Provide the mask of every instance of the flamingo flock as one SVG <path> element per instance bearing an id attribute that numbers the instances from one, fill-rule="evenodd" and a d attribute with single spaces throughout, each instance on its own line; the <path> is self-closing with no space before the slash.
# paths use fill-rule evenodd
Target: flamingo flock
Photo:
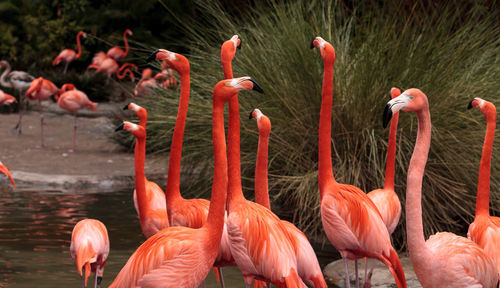
<path id="1" fill-rule="evenodd" d="M 164 191 L 155 183 L 148 180 L 145 173 L 147 110 L 133 102 L 123 108 L 133 111 L 139 120 L 139 125 L 124 120 L 114 131 L 129 131 L 136 139 L 134 157 L 135 179 L 134 204 L 145 240 L 130 257 L 109 287 L 204 287 L 207 274 L 213 269 L 221 286 L 225 287 L 222 266 L 238 266 L 245 287 L 316 287 L 327 288 L 319 263 L 307 236 L 293 224 L 280 219 L 271 209 L 268 184 L 268 148 L 271 135 L 271 120 L 259 109 L 254 109 L 248 118 L 256 120 L 259 139 L 256 159 L 254 184 L 255 202 L 244 198 L 241 179 L 239 95 L 266 99 L 243 91 L 265 92 L 252 77 L 234 77 L 231 63 L 243 41 L 236 34 L 221 45 L 221 61 L 224 79 L 215 84 L 212 93 L 212 142 L 214 154 L 214 171 L 210 201 L 205 199 L 186 199 L 181 195 L 180 182 L 182 150 L 190 93 L 190 63 L 185 56 L 162 48 L 153 52 L 147 61 L 162 61 L 166 68 L 176 71 L 180 77 L 180 95 L 178 111 L 170 149 L 167 183 Z M 418 131 L 407 175 L 405 215 L 409 256 L 417 277 L 423 287 L 497 287 L 500 274 L 500 219 L 489 215 L 491 160 L 497 113 L 493 103 L 475 97 L 467 108 L 479 108 L 486 118 L 486 131 L 479 171 L 475 220 L 470 225 L 467 238 L 447 232 L 439 232 L 425 240 L 423 231 L 422 208 L 422 183 L 431 142 L 431 124 L 428 98 L 421 90 L 413 88 L 402 91 L 396 87 L 390 90 L 391 99 L 385 106 L 382 123 L 384 128 L 390 123 L 384 187 L 367 193 L 353 185 L 338 183 L 334 176 L 332 161 L 341 161 L 332 157 L 333 76 L 335 59 L 335 48 L 321 37 L 315 37 L 310 46 L 319 50 L 323 64 L 323 73 L 318 140 L 318 177 L 321 220 L 327 239 L 339 252 L 343 260 L 345 273 L 345 287 L 351 287 L 348 260 L 355 260 L 355 286 L 360 287 L 358 260 L 369 258 L 381 261 L 392 275 L 396 287 L 407 287 L 405 273 L 390 238 L 400 220 L 401 204 L 394 188 L 397 126 L 400 111 L 415 112 L 418 122 Z M 100 284 L 110 247 L 106 226 L 98 220 L 86 219 L 77 223 L 73 230 L 70 251 L 76 263 L 82 287 L 87 285 L 87 277 L 95 271 L 94 287 Z M 30 81 L 26 95 L 28 99 L 41 101 L 55 95 L 59 106 L 74 113 L 73 152 L 76 146 L 76 111 L 84 107 L 96 111 L 97 105 L 71 83 L 58 88 L 50 81 L 41 77 Z M 129 50 L 126 36 L 133 33 L 127 29 L 123 34 L 126 50 L 117 47 L 97 54 L 89 68 L 107 72 L 108 63 L 112 66 L 110 75 L 133 77 L 134 64 L 124 63 L 120 69 L 116 61 L 125 58 Z M 164 75 L 156 77 L 150 69 L 145 71 L 135 90 L 135 95 L 146 95 L 150 88 L 159 86 L 157 79 L 165 80 Z M 365 263 L 364 287 L 370 287 L 372 270 Z M 0 105 L 13 103 L 15 98 L 0 91 Z M 86 36 L 83 32 L 77 36 L 78 52 L 66 63 L 65 72 L 69 63 L 81 54 L 80 36 Z M 226 141 L 224 122 L 224 108 L 227 102 L 229 109 Z M 7 175 L 15 188 L 14 181 L 8 169 L 0 162 L 0 172 Z M 40 109 L 41 127 L 41 147 L 43 147 L 43 115 Z M 171 79 L 168 85 L 177 86 L 177 82 Z"/>

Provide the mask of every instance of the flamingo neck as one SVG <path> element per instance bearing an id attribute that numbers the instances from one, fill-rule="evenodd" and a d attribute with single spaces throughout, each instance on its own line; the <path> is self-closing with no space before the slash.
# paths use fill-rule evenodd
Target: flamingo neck
<path id="1" fill-rule="evenodd" d="M 165 194 L 166 192 L 167 211 L 175 210 L 175 202 L 183 198 L 180 193 L 180 174 L 182 151 L 182 146 L 189 101 L 190 91 L 190 80 L 189 69 L 188 72 L 181 74 L 181 79 L 180 98 L 176 122 L 174 129 L 170 150 L 167 184 Z"/>
<path id="2" fill-rule="evenodd" d="M 124 79 L 129 71 L 131 73 L 130 69 L 126 68 L 128 69 L 123 69 L 123 70 L 121 69 L 116 72 L 116 75 L 118 79 Z M 121 73 L 123 74 L 120 74 Z"/>
<path id="3" fill-rule="evenodd" d="M 322 91 L 322 98 L 320 114 L 319 135 L 319 162 L 318 177 L 320 193 L 320 198 L 322 199 L 327 187 L 332 181 L 335 182 L 333 174 L 331 152 L 331 124 L 332 112 L 333 90 L 333 63 L 324 62 L 324 73 Z"/>
<path id="4" fill-rule="evenodd" d="M 11 69 L 10 65 L 7 63 L 6 62 L 6 67 L 4 71 L 1 75 L 0 78 L 0 82 L 1 86 L 12 88 L 12 86 L 10 82 L 6 80 L 7 75 L 10 73 Z"/>
<path id="5" fill-rule="evenodd" d="M 135 158 L 134 164 L 135 170 L 135 186 L 138 204 L 139 210 L 139 216 L 140 220 L 146 219 L 148 210 L 148 202 L 146 194 L 146 178 L 144 169 L 145 163 L 145 145 L 146 141 L 145 137 L 136 137 L 136 143 L 134 156 Z"/>
<path id="6" fill-rule="evenodd" d="M 80 39 L 81 33 L 78 33 L 76 41 L 77 41 L 77 49 L 78 51 L 75 57 L 75 59 L 78 59 L 81 55 L 81 46 Z"/>
<path id="7" fill-rule="evenodd" d="M 124 58 L 128 55 L 129 49 L 129 47 L 127 38 L 127 34 L 128 33 L 124 32 L 123 37 L 125 48 L 125 53 L 123 54 L 123 58 Z"/>
<path id="8" fill-rule="evenodd" d="M 493 110 L 493 113 L 485 113 L 486 118 L 487 122 L 487 127 L 484 141 L 483 146 L 478 178 L 477 198 L 476 203 L 476 217 L 479 215 L 489 215 L 489 207 L 490 185 L 491 164 L 491 160 L 496 124 L 496 110 Z"/>
<path id="9" fill-rule="evenodd" d="M 431 138 L 431 122 L 428 106 L 417 112 L 418 122 L 418 129 L 415 147 L 411 158 L 408 170 L 407 177 L 406 208 L 406 224 L 408 245 L 410 257 L 416 273 L 422 279 L 420 276 L 433 271 L 427 271 L 430 262 L 433 257 L 425 242 L 422 219 L 422 209 L 421 196 L 422 184 L 425 167 L 427 161 Z"/>
<path id="10" fill-rule="evenodd" d="M 224 79 L 232 79 L 233 77 L 232 65 L 231 61 L 221 61 L 223 69 L 224 77 Z"/>
<path id="11" fill-rule="evenodd" d="M 224 223 L 224 217 L 226 202 L 228 179 L 227 163 L 224 123 L 224 102 L 218 101 L 215 95 L 216 92 L 214 90 L 213 113 L 213 138 L 214 160 L 214 174 L 212 188 L 212 192 L 206 225 L 208 232 L 207 243 L 206 244 L 214 254 L 214 258 L 218 250 L 223 229 Z"/>
<path id="12" fill-rule="evenodd" d="M 397 128 L 399 117 L 399 112 L 392 116 L 389 135 L 387 154 L 385 174 L 385 178 L 384 189 L 389 189 L 394 190 L 395 163 L 396 149 L 396 144 Z"/>
<path id="13" fill-rule="evenodd" d="M 255 182 L 254 186 L 255 194 L 255 202 L 271 210 L 268 189 L 268 149 L 269 135 L 268 131 L 264 131 L 267 132 L 261 134 L 259 130 L 259 136 L 257 156 L 255 172 Z"/>

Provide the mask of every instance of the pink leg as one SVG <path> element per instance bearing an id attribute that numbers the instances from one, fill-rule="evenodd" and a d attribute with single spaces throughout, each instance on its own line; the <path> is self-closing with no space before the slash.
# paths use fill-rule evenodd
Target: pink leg
<path id="1" fill-rule="evenodd" d="M 70 62 L 66 62 L 63 74 L 66 74 L 69 63 Z"/>
<path id="2" fill-rule="evenodd" d="M 18 135 L 22 134 L 22 118 L 25 111 L 26 107 L 25 103 L 23 103 L 23 95 L 22 90 L 18 90 L 19 96 L 19 119 L 15 129 L 17 129 L 17 133 Z"/>
<path id="3" fill-rule="evenodd" d="M 356 258 L 355 263 L 355 276 L 356 288 L 359 288 L 359 284 L 358 269 L 358 261 Z"/>
<path id="4" fill-rule="evenodd" d="M 218 271 L 220 283 L 222 288 L 224 288 L 225 287 L 224 282 L 223 274 L 222 271 L 222 267 L 218 267 Z"/>
<path id="5" fill-rule="evenodd" d="M 202 288 L 206 288 L 206 283 L 204 279 L 203 282 L 202 281 L 201 286 Z"/>
<path id="6" fill-rule="evenodd" d="M 95 274 L 94 287 L 95 288 L 99 287 L 98 286 L 98 277 L 99 265 L 97 265 Z"/>
<path id="7" fill-rule="evenodd" d="M 39 98 L 40 114 L 40 118 L 41 136 L 41 144 L 36 148 L 44 148 L 44 137 L 43 128 L 44 116 L 43 114 L 41 101 Z"/>
<path id="8" fill-rule="evenodd" d="M 74 125 L 73 142 L 73 148 L 67 151 L 69 152 L 72 153 L 70 152 L 75 152 L 76 146 L 76 132 L 77 128 L 76 123 L 76 111 L 74 114 Z"/>
<path id="9" fill-rule="evenodd" d="M 371 269 L 370 267 L 370 272 L 365 277 L 364 285 L 363 288 L 371 288 L 371 279 L 373 272 L 374 267 L 374 263 L 370 263 Z"/>
<path id="10" fill-rule="evenodd" d="M 346 288 L 350 288 L 350 280 L 349 275 L 347 262 L 347 258 L 343 258 L 345 268 L 346 276 L 345 280 L 346 284 Z"/>
<path id="11" fill-rule="evenodd" d="M 84 288 L 84 282 L 85 268 L 82 269 L 81 284 L 81 288 Z"/>

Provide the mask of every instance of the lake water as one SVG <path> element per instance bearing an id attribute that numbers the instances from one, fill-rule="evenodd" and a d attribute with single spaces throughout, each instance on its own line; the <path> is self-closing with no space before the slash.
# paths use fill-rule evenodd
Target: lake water
<path id="1" fill-rule="evenodd" d="M 77 222 L 86 218 L 98 219 L 106 225 L 110 240 L 110 253 L 105 267 L 104 276 L 100 287 L 107 287 L 112 281 L 134 251 L 145 239 L 141 231 L 132 200 L 132 191 L 107 192 L 103 193 L 84 191 L 78 191 L 72 192 L 19 190 L 17 191 L 0 191 L 0 287 L 80 287 L 80 277 L 77 272 L 69 251 L 72 229 Z M 244 287 L 241 274 L 237 268 L 229 267 L 223 269 L 226 287 Z M 207 287 L 218 287 L 214 276 L 211 272 L 207 279 Z M 331 257 L 319 259 L 322 265 L 326 264 Z M 93 287 L 93 274 L 90 275 L 88 287 Z"/>

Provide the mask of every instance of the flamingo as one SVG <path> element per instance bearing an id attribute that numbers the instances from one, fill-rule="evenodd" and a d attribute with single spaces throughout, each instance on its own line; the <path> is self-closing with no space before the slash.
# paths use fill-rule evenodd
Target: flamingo
<path id="1" fill-rule="evenodd" d="M 73 229 L 70 250 L 72 257 L 76 263 L 78 272 L 81 277 L 81 286 L 82 288 L 87 285 L 87 279 L 91 272 L 95 272 L 95 278 L 94 287 L 101 284 L 105 264 L 109 254 L 110 245 L 107 230 L 103 223 L 94 219 L 85 219 L 78 222 Z"/>
<path id="2" fill-rule="evenodd" d="M 17 99 L 13 96 L 4 92 L 5 91 L 0 90 L 0 105 L 9 105 L 15 102 L 17 102 Z"/>
<path id="3" fill-rule="evenodd" d="M 146 95 L 150 93 L 151 91 L 150 87 L 151 88 L 158 87 L 156 76 L 155 78 L 152 77 L 153 71 L 149 68 L 145 68 L 142 72 L 142 76 L 138 83 L 137 84 L 134 90 L 134 94 L 137 96 L 142 95 Z"/>
<path id="4" fill-rule="evenodd" d="M 469 104 L 468 109 L 475 107 L 480 109 L 486 118 L 487 126 L 483 147 L 479 170 L 477 194 L 476 210 L 474 222 L 470 224 L 468 232 L 468 238 L 472 240 L 484 249 L 485 253 L 491 257 L 495 261 L 500 279 L 500 218 L 489 215 L 490 174 L 491 172 L 491 159 L 496 123 L 497 114 L 495 104 L 480 98 L 474 98 Z"/>
<path id="5" fill-rule="evenodd" d="M 350 288 L 350 281 L 347 263 L 347 259 L 355 260 L 356 274 L 356 286 L 359 287 L 357 268 L 357 259 L 366 257 L 378 259 L 388 267 L 394 277 L 398 287 L 407 287 L 403 269 L 398 256 L 391 244 L 389 234 L 377 208 L 367 195 L 357 187 L 336 182 L 333 173 L 331 158 L 331 122 L 333 90 L 333 69 L 335 58 L 335 52 L 332 45 L 320 37 L 316 37 L 311 44 L 311 48 L 319 48 L 324 64 L 324 71 L 319 130 L 319 164 L 318 175 L 322 223 L 327 237 L 332 244 L 340 253 L 344 261 L 346 276 L 346 286 Z"/>
<path id="6" fill-rule="evenodd" d="M 436 233 L 425 241 L 423 232 L 421 194 L 422 181 L 431 141 L 431 124 L 428 100 L 426 96 L 421 90 L 413 88 L 405 91 L 399 96 L 389 101 L 385 107 L 382 124 L 386 127 L 392 115 L 400 111 L 415 112 L 418 119 L 418 131 L 414 150 L 410 162 L 407 175 L 406 208 L 406 221 L 408 248 L 411 261 L 418 279 L 423 287 L 496 287 L 498 279 L 497 268 L 493 259 L 487 255 L 481 247 L 471 240 L 461 237 L 449 232 Z"/>
<path id="7" fill-rule="evenodd" d="M 2 173 L 6 175 L 8 177 L 14 188 L 14 189 L 16 188 L 14 180 L 8 168 L 0 161 L 0 173 Z"/>
<path id="8" fill-rule="evenodd" d="M 52 96 L 59 92 L 59 90 L 56 85 L 49 80 L 42 78 L 44 77 L 39 77 L 31 82 L 30 88 L 26 92 L 26 97 L 30 100 L 38 100 L 40 109 L 40 126 L 41 132 L 40 137 L 41 141 L 39 146 L 36 147 L 43 148 L 44 146 L 43 122 L 44 118 L 43 113 L 43 109 L 41 101 L 49 99 Z"/>
<path id="9" fill-rule="evenodd" d="M 15 128 L 18 134 L 22 134 L 22 118 L 24 113 L 25 107 L 23 104 L 23 92 L 30 87 L 30 83 L 36 78 L 26 72 L 22 71 L 11 71 L 11 66 L 7 61 L 3 60 L 0 63 L 0 68 L 5 68 L 4 72 L 0 75 L 0 84 L 4 87 L 12 88 L 17 90 L 19 95 L 19 106 L 20 104 L 19 113 L 19 119 L 17 124 Z M 23 106 L 23 108 L 20 107 Z"/>
<path id="10" fill-rule="evenodd" d="M 401 213 L 401 204 L 399 199 L 394 190 L 395 159 L 396 151 L 396 139 L 397 127 L 399 116 L 398 112 L 392 119 L 390 128 L 388 144 L 385 178 L 384 188 L 373 190 L 367 194 L 377 208 L 381 215 L 383 221 L 387 228 L 390 235 L 393 233 L 399 221 Z M 365 278 L 364 287 L 371 287 L 371 277 L 373 270 L 373 264 L 367 276 L 367 262 L 365 262 Z M 400 89 L 396 88 L 392 88 L 390 92 L 391 96 L 391 99 L 400 95 L 401 93 Z"/>
<path id="11" fill-rule="evenodd" d="M 175 76 L 174 77 L 173 69 L 166 67 L 165 68 L 163 63 L 162 61 L 162 65 L 164 68 L 161 72 L 156 74 L 154 77 L 155 80 L 162 83 L 161 86 L 164 88 L 171 88 L 176 89 L 177 87 L 177 80 Z"/>
<path id="12" fill-rule="evenodd" d="M 76 148 L 76 132 L 77 128 L 76 123 L 76 112 L 81 109 L 87 108 L 93 111 L 97 111 L 97 103 L 90 101 L 85 93 L 79 90 L 71 90 L 62 93 L 58 98 L 57 103 L 61 108 L 69 111 L 73 113 L 74 117 L 73 125 L 74 129 L 73 138 L 73 148 L 67 151 L 70 152 L 74 152 Z M 65 91 L 65 88 L 60 90 Z M 72 86 L 74 89 L 74 85 L 70 84 Z M 66 88 L 67 86 L 63 87 Z"/>
<path id="13" fill-rule="evenodd" d="M 271 123 L 268 117 L 263 114 L 259 109 L 254 109 L 250 114 L 249 119 L 253 118 L 257 120 L 259 135 L 257 158 L 256 162 L 254 187 L 255 193 L 255 201 L 271 211 L 268 190 L 268 144 L 271 127 Z M 299 244 L 295 247 L 297 262 L 298 274 L 305 283 L 317 288 L 326 288 L 327 284 L 324 278 L 315 253 L 306 236 L 294 225 L 287 221 L 281 220 L 291 237 L 295 238 L 294 243 Z"/>
<path id="14" fill-rule="evenodd" d="M 108 57 L 105 52 L 101 51 L 100 51 L 96 53 L 92 59 L 92 61 L 90 65 L 86 68 L 86 71 L 93 68 L 93 69 L 97 69 L 102 63 L 104 60 L 108 58 Z"/>
<path id="15" fill-rule="evenodd" d="M 82 35 L 85 39 L 87 36 L 86 32 L 80 31 L 79 31 L 76 38 L 78 52 L 76 52 L 72 49 L 66 49 L 62 50 L 59 54 L 53 61 L 52 66 L 55 66 L 62 62 L 65 62 L 65 66 L 63 74 L 66 74 L 69 63 L 77 59 L 81 56 L 81 47 L 80 38 Z"/>
<path id="16" fill-rule="evenodd" d="M 112 58 L 117 61 L 124 58 L 128 55 L 129 49 L 129 47 L 127 39 L 127 35 L 132 36 L 133 34 L 131 30 L 130 29 L 126 29 L 123 34 L 123 39 L 125 46 L 125 51 L 119 47 L 115 46 L 109 49 L 106 54 L 107 56 Z"/>
<path id="17" fill-rule="evenodd" d="M 196 287 L 201 284 L 213 265 L 217 255 L 223 230 L 227 187 L 227 165 L 224 129 L 224 106 L 231 96 L 242 90 L 260 90 L 250 77 L 224 80 L 217 83 L 213 91 L 213 137 L 214 159 L 214 174 L 209 212 L 206 222 L 198 229 L 186 227 L 170 227 L 162 230 L 145 241 L 133 254 L 110 287 Z"/>
<path id="18" fill-rule="evenodd" d="M 122 79 L 126 77 L 127 73 L 133 83 L 135 79 L 133 72 L 128 68 L 126 68 L 130 66 L 133 69 L 137 71 L 137 68 L 135 64 L 129 63 L 124 63 L 120 68 L 117 62 L 111 58 L 106 58 L 101 64 L 95 71 L 95 73 L 103 72 L 107 74 L 108 78 L 108 82 L 112 75 L 116 75 L 117 79 Z"/>

